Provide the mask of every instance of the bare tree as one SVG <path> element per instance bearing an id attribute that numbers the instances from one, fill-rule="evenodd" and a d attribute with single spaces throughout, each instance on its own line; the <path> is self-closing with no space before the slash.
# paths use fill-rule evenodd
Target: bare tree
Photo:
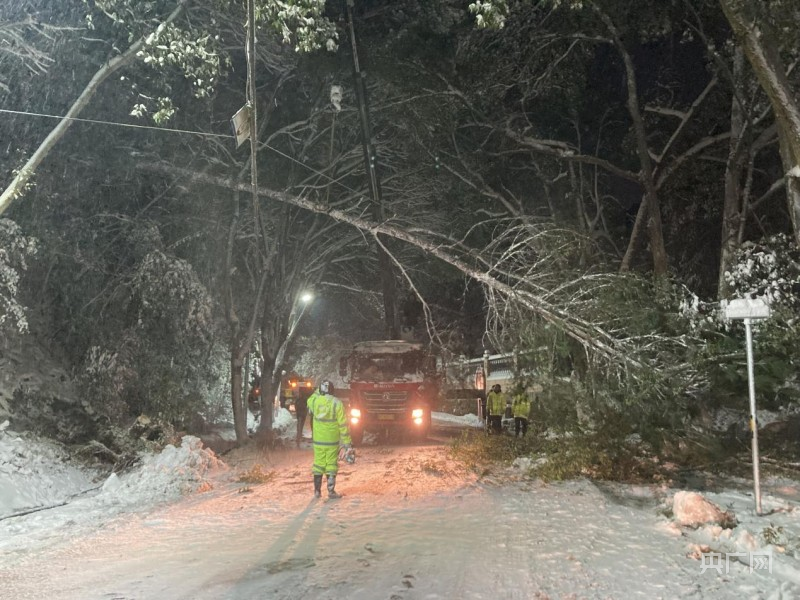
<path id="1" fill-rule="evenodd" d="M 796 243 L 800 244 L 800 105 L 797 101 L 795 91 L 787 76 L 787 70 L 781 57 L 777 35 L 766 14 L 766 10 L 787 11 L 787 22 L 796 22 L 799 14 L 797 4 L 793 2 L 771 3 L 775 6 L 766 6 L 763 2 L 748 0 L 720 0 L 720 4 L 760 83 L 769 98 L 775 117 L 786 179 L 787 200 Z"/>

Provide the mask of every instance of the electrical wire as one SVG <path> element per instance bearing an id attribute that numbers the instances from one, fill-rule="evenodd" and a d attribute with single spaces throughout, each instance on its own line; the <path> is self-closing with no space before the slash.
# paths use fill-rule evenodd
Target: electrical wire
<path id="1" fill-rule="evenodd" d="M 12 114 L 35 117 L 65 120 L 127 128 L 150 130 L 175 133 L 188 134 L 208 137 L 232 139 L 235 137 L 231 134 L 223 134 L 181 129 L 166 128 L 154 126 L 116 122 L 103 120 L 61 116 L 49 114 L 0 108 L 0 113 Z M 309 171 L 324 178 L 348 191 L 358 195 L 360 192 L 340 182 L 328 175 L 268 144 L 263 142 L 263 146 L 281 156 L 303 167 Z"/>
<path id="2" fill-rule="evenodd" d="M 209 137 L 232 138 L 233 134 L 220 134 L 197 131 L 177 129 L 163 128 L 154 126 L 134 124 L 75 117 L 69 117 L 40 113 L 7 109 L 0 108 L 0 113 L 14 114 L 28 116 L 48 118 L 74 121 L 113 126 L 171 132 L 197 135 Z"/>

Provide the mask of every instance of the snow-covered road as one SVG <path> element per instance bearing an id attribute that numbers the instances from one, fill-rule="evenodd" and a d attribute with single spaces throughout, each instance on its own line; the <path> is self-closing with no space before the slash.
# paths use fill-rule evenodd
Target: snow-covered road
<path id="1" fill-rule="evenodd" d="M 586 480 L 547 485 L 508 473 L 479 480 L 450 461 L 445 439 L 421 445 L 375 446 L 361 448 L 356 465 L 343 467 L 337 487 L 346 497 L 333 501 L 311 499 L 310 449 L 291 450 L 265 455 L 240 453 L 229 458 L 234 468 L 217 478 L 214 489 L 153 510 L 123 514 L 92 533 L 61 537 L 60 542 L 0 559 L 0 596 L 4 599 L 96 600 L 311 599 L 412 599 L 595 598 L 799 598 L 800 587 L 734 562 L 727 576 L 711 570 L 701 574 L 700 561 L 687 557 L 688 540 L 658 511 L 659 493 L 644 487 L 620 486 L 612 496 Z M 236 476 L 257 462 L 275 475 L 267 484 L 249 485 L 236 482 Z"/>

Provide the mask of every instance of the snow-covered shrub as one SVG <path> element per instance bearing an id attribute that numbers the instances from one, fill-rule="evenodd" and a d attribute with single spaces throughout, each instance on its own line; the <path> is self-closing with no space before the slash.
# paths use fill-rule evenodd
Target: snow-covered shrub
<path id="1" fill-rule="evenodd" d="M 11 422 L 15 430 L 30 432 L 68 444 L 85 443 L 97 435 L 97 422 L 81 405 L 31 389 L 21 387 L 15 390 L 10 403 L 12 414 Z"/>
<path id="2" fill-rule="evenodd" d="M 211 326 L 212 300 L 208 292 L 200 281 L 192 267 L 187 261 L 167 255 L 160 251 L 154 251 L 147 255 L 134 273 L 132 287 L 138 303 L 138 326 L 165 328 L 165 334 L 173 336 L 205 338 Z"/>
<path id="3" fill-rule="evenodd" d="M 84 404 L 86 413 L 107 422 L 116 423 L 128 416 L 128 410 L 123 398 L 123 393 L 135 376 L 126 363 L 125 357 L 121 353 L 121 349 L 104 349 L 97 346 L 92 346 L 87 353 L 83 367 L 78 379 L 84 391 Z"/>
<path id="4" fill-rule="evenodd" d="M 758 243 L 745 243 L 739 250 L 731 270 L 725 273 L 725 278 L 732 291 L 732 297 L 765 298 L 769 303 L 772 309 L 796 315 L 800 314 L 800 251 L 788 235 L 778 234 Z"/>
<path id="5" fill-rule="evenodd" d="M 28 327 L 24 308 L 19 302 L 17 297 L 19 288 L 20 273 L 27 269 L 27 259 L 35 254 L 37 249 L 37 244 L 36 240 L 23 234 L 21 229 L 15 222 L 8 219 L 0 219 L 0 331 L 6 328 L 13 328 L 20 332 L 26 332 Z"/>
<path id="6" fill-rule="evenodd" d="M 797 375 L 800 364 L 800 346 L 797 342 L 800 333 L 800 251 L 789 236 L 779 234 L 756 243 L 745 243 L 738 252 L 730 271 L 724 274 L 733 298 L 764 298 L 770 305 L 772 316 L 767 320 L 754 323 L 753 327 L 756 391 L 764 408 L 775 408 L 800 399 L 800 380 Z M 742 321 L 725 322 L 718 311 L 715 333 L 709 336 L 709 356 L 717 358 L 711 370 L 716 391 L 721 395 L 740 397 L 746 394 L 747 373 L 744 367 L 745 337 Z"/>
<path id="7" fill-rule="evenodd" d="M 89 348 L 80 369 L 80 379 L 89 410 L 119 425 L 142 413 L 186 428 L 202 411 L 206 394 L 220 376 L 219 370 L 209 368 L 212 299 L 189 263 L 157 250 L 143 255 L 129 277 L 129 293 L 118 310 L 125 318 L 110 324 L 121 326 L 95 332 L 95 340 L 102 336 L 102 341 Z"/>

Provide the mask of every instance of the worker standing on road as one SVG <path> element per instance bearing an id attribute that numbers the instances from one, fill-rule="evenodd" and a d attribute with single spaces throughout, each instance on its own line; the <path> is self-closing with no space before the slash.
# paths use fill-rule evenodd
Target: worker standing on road
<path id="1" fill-rule="evenodd" d="M 314 494 L 318 499 L 321 495 L 322 474 L 327 475 L 327 488 L 329 498 L 338 498 L 342 496 L 335 491 L 336 478 L 340 445 L 351 450 L 351 439 L 346 420 L 344 407 L 341 401 L 333 395 L 334 391 L 333 384 L 329 380 L 325 380 L 320 383 L 319 390 L 307 400 L 308 412 L 311 417 L 314 454 L 314 461 L 312 469 L 314 480 Z"/>
<path id="2" fill-rule="evenodd" d="M 515 437 L 519 436 L 521 431 L 522 437 L 525 437 L 528 429 L 528 423 L 531 407 L 530 400 L 523 386 L 520 385 L 515 388 L 515 393 L 513 397 L 513 404 L 512 404 L 515 428 Z"/>
<path id="3" fill-rule="evenodd" d="M 487 411 L 490 431 L 499 434 L 502 432 L 502 417 L 506 410 L 506 399 L 499 384 L 495 384 L 492 388 L 487 397 Z"/>

